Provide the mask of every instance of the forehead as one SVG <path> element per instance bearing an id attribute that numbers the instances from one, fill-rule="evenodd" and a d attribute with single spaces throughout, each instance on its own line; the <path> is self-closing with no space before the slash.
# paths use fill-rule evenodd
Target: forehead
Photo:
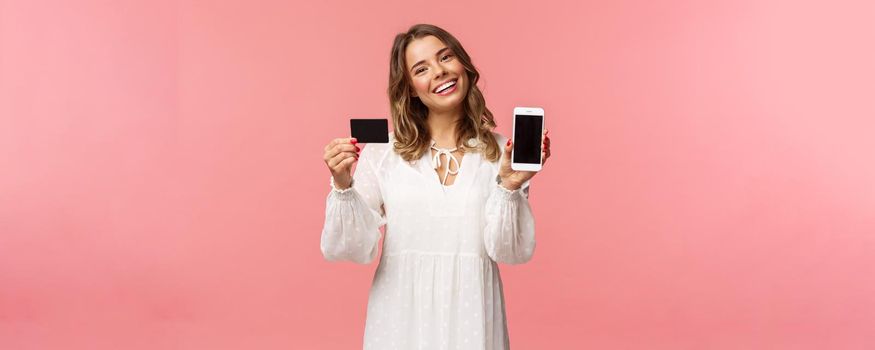
<path id="1" fill-rule="evenodd" d="M 412 40 L 407 46 L 405 53 L 407 67 L 409 68 L 417 62 L 433 57 L 439 50 L 447 46 L 436 37 L 431 35 L 429 35 L 424 37 Z"/>

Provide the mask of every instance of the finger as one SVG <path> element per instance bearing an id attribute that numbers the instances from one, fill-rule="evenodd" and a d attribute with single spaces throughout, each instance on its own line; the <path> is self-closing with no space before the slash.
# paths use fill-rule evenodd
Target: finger
<path id="1" fill-rule="evenodd" d="M 352 153 L 348 152 L 344 152 L 331 159 L 329 162 L 329 166 L 336 172 L 342 171 L 344 169 L 339 165 L 350 158 L 354 159 L 353 161 L 357 160 L 358 156 Z"/>
<path id="2" fill-rule="evenodd" d="M 359 152 L 361 149 L 356 145 L 348 143 L 343 143 L 341 144 L 335 145 L 334 147 L 337 151 L 348 152 Z"/>
<path id="3" fill-rule="evenodd" d="M 357 139 L 353 137 L 349 137 L 347 138 L 338 138 L 334 140 L 335 142 L 333 143 L 338 143 L 342 144 L 345 143 L 350 143 L 354 144 L 357 143 Z"/>
<path id="4" fill-rule="evenodd" d="M 543 161 L 542 160 L 542 165 L 546 163 L 547 160 L 550 156 L 550 140 L 548 136 L 549 130 L 550 129 L 546 129 L 543 136 L 542 141 L 543 153 L 542 157 Z"/>
<path id="5" fill-rule="evenodd" d="M 504 148 L 500 157 L 499 168 L 500 172 L 507 172 L 508 169 L 510 169 L 512 160 L 511 155 L 513 145 L 513 141 L 511 139 L 507 139 L 506 143 L 504 144 Z"/>
<path id="6" fill-rule="evenodd" d="M 349 157 L 342 160 L 331 169 L 333 175 L 336 174 L 351 174 L 351 170 L 352 164 L 357 161 L 357 157 Z"/>
<path id="7" fill-rule="evenodd" d="M 326 149 L 329 149 L 338 144 L 355 144 L 357 143 L 357 139 L 353 137 L 348 137 L 350 138 L 336 138 L 331 141 L 326 147 Z"/>
<path id="8" fill-rule="evenodd" d="M 343 142 L 344 139 L 340 138 L 335 138 L 326 146 L 326 150 L 333 148 L 336 145 Z"/>
<path id="9" fill-rule="evenodd" d="M 343 171 L 349 168 L 351 168 L 351 165 L 357 161 L 359 157 L 350 157 L 343 159 L 337 166 L 337 170 L 339 171 Z"/>
<path id="10" fill-rule="evenodd" d="M 329 167 L 336 170 L 340 170 L 340 169 L 336 167 L 343 161 L 349 158 L 353 158 L 358 159 L 358 155 L 356 153 L 352 152 L 341 152 L 341 153 L 331 158 L 328 163 Z"/>
<path id="11" fill-rule="evenodd" d="M 350 144 L 345 144 L 341 143 L 334 146 L 325 156 L 329 159 L 333 158 L 342 152 L 351 152 L 356 153 L 360 152 L 360 147 Z"/>
<path id="12" fill-rule="evenodd" d="M 336 138 L 332 140 L 324 147 L 324 151 L 327 152 L 338 144 L 349 143 L 350 138 Z"/>

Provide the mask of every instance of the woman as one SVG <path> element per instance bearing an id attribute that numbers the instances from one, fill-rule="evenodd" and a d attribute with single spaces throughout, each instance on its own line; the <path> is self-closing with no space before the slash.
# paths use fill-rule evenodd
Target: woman
<path id="1" fill-rule="evenodd" d="M 335 139 L 325 147 L 324 159 L 332 174 L 320 249 L 326 259 L 370 263 L 377 255 L 381 226 L 385 225 L 383 252 L 370 290 L 364 341 L 364 349 L 505 349 L 509 348 L 501 279 L 497 263 L 519 264 L 531 259 L 535 246 L 533 217 L 528 201 L 528 182 L 536 173 L 512 170 L 510 164 L 512 140 L 492 132 L 495 123 L 476 84 L 480 77 L 467 53 L 453 36 L 437 26 L 419 24 L 396 36 L 391 53 L 388 95 L 390 99 L 394 130 L 388 144 L 369 144 L 361 150 L 351 138 Z M 550 157 L 549 140 L 544 132 L 542 160 Z M 355 173 L 351 176 L 351 166 L 358 162 Z"/>

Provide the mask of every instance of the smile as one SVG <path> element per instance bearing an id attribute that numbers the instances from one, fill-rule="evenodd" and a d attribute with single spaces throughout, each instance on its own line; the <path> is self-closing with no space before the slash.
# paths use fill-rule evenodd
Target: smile
<path id="1" fill-rule="evenodd" d="M 434 90 L 434 94 L 435 93 L 439 95 L 446 95 L 450 94 L 456 90 L 457 81 L 456 80 L 452 80 L 439 86 L 439 87 Z"/>

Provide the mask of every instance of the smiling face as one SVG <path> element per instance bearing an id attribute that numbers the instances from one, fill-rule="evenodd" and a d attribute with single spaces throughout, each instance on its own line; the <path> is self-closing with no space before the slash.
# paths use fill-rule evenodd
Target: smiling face
<path id="1" fill-rule="evenodd" d="M 408 45 L 405 52 L 407 67 L 413 90 L 411 95 L 419 98 L 423 104 L 427 106 L 430 111 L 450 111 L 460 109 L 468 88 L 467 75 L 464 67 L 452 50 L 435 36 L 430 35 L 411 41 Z"/>

